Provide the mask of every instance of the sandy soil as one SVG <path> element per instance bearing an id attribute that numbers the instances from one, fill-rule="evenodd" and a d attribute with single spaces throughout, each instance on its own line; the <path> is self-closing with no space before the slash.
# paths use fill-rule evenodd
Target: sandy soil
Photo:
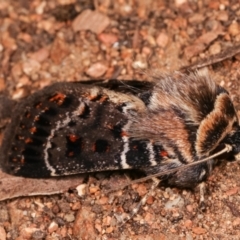
<path id="1" fill-rule="evenodd" d="M 29 0 L 0 0 L 0 91 L 18 101 L 37 90 L 58 81 L 85 81 L 92 79 L 149 80 L 149 76 L 156 70 L 163 72 L 172 72 L 184 66 L 207 59 L 215 54 L 226 53 L 232 47 L 240 44 L 240 27 L 239 23 L 240 9 L 240 1 L 214 0 L 193 1 L 181 0 L 170 1 L 138 0 L 99 0 L 94 1 L 76 0 Z M 12 199 L 0 203 L 0 240 L 45 239 L 50 240 L 65 239 L 162 239 L 240 239 L 240 173 L 239 163 L 224 163 L 216 168 L 207 182 L 206 211 L 202 212 L 198 205 L 199 195 L 197 191 L 162 188 L 156 190 L 154 196 L 149 198 L 146 204 L 131 221 L 120 227 L 117 224 L 118 215 L 129 213 L 151 186 L 151 182 L 136 184 L 115 192 L 105 193 L 109 186 L 120 184 L 130 177 L 135 177 L 134 173 L 99 173 L 90 175 L 86 180 L 85 191 L 80 197 L 75 189 L 60 195 L 27 197 Z M 239 85 L 240 54 L 233 54 L 234 56 L 214 64 L 207 66 L 217 82 L 228 89 L 240 116 L 240 94 Z"/>

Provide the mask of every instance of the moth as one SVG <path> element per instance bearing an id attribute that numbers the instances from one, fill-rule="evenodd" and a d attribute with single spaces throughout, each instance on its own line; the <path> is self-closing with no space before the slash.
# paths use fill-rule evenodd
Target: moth
<path id="1" fill-rule="evenodd" d="M 210 174 L 217 160 L 213 157 L 230 145 L 228 152 L 230 158 L 239 159 L 240 147 L 240 128 L 237 115 L 228 92 L 222 87 L 215 83 L 208 73 L 194 72 L 187 74 L 177 72 L 170 75 L 162 76 L 155 76 L 153 83 L 145 89 L 134 94 L 130 91 L 112 90 L 105 87 L 82 84 L 78 82 L 70 83 L 57 83 L 35 93 L 15 106 L 10 123 L 5 131 L 0 154 L 0 162 L 2 170 L 12 175 L 34 178 L 43 178 L 101 171 L 132 169 L 143 171 L 147 176 L 157 175 L 163 183 L 173 186 L 191 188 L 206 180 Z"/>

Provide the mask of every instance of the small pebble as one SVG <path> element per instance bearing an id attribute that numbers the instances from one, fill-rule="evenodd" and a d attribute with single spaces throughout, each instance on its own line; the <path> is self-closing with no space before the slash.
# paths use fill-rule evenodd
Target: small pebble
<path id="1" fill-rule="evenodd" d="M 93 64 L 86 70 L 86 74 L 90 76 L 90 77 L 97 78 L 102 76 L 106 73 L 107 69 L 107 66 L 100 62 Z"/>
<path id="2" fill-rule="evenodd" d="M 221 52 L 221 46 L 219 42 L 217 42 L 215 43 L 209 47 L 209 51 L 211 55 L 217 54 Z"/>
<path id="3" fill-rule="evenodd" d="M 73 211 L 78 210 L 81 208 L 81 203 L 79 202 L 75 202 L 72 206 L 71 208 Z"/>
<path id="4" fill-rule="evenodd" d="M 188 212 L 193 212 L 193 206 L 191 205 L 187 205 L 186 208 Z"/>
<path id="5" fill-rule="evenodd" d="M 75 18 L 72 24 L 72 25 L 74 32 L 80 31 L 83 30 L 90 30 L 93 32 L 98 34 L 104 31 L 104 30 L 110 23 L 110 19 L 105 15 L 99 12 L 90 10 L 91 9 L 86 9 L 88 10 L 85 10 L 79 15 Z"/>
<path id="6" fill-rule="evenodd" d="M 232 22 L 233 23 L 229 26 L 228 31 L 232 36 L 235 36 L 239 34 L 239 30 L 240 30 L 238 22 L 234 22 L 236 21 Z"/>
<path id="7" fill-rule="evenodd" d="M 199 235 L 204 234 L 208 231 L 206 229 L 199 227 L 195 227 L 191 229 L 193 230 L 192 231 L 196 234 Z"/>
<path id="8" fill-rule="evenodd" d="M 43 62 L 48 59 L 50 53 L 49 52 L 48 48 L 42 48 L 37 51 L 29 54 L 29 58 L 30 58 L 41 63 L 42 62 Z"/>
<path id="9" fill-rule="evenodd" d="M 103 43 L 109 46 L 117 42 L 118 41 L 118 37 L 117 36 L 113 34 L 102 33 L 98 35 L 98 39 Z"/>
<path id="10" fill-rule="evenodd" d="M 76 189 L 78 193 L 79 196 L 84 196 L 86 193 L 86 188 L 87 184 L 81 184 L 77 186 Z"/>
<path id="11" fill-rule="evenodd" d="M 72 222 L 76 219 L 75 218 L 74 214 L 70 213 L 68 215 L 67 213 L 64 217 L 64 219 L 68 222 Z"/>
<path id="12" fill-rule="evenodd" d="M 160 33 L 157 38 L 156 41 L 157 45 L 160 47 L 165 48 L 167 45 L 169 41 L 169 39 L 166 33 Z"/>
<path id="13" fill-rule="evenodd" d="M 58 228 L 58 224 L 54 221 L 52 221 L 49 226 L 48 228 L 48 232 L 50 233 L 55 232 Z"/>
<path id="14" fill-rule="evenodd" d="M 139 184 L 136 189 L 136 190 L 140 196 L 144 196 L 148 191 L 145 184 Z"/>
<path id="15" fill-rule="evenodd" d="M 239 190 L 239 187 L 235 187 L 231 189 L 228 190 L 228 192 L 227 190 L 225 194 L 228 196 L 231 196 L 237 194 Z"/>
<path id="16" fill-rule="evenodd" d="M 190 220 L 186 220 L 184 223 L 184 226 L 189 229 L 191 229 L 191 228 L 193 224 L 194 223 Z"/>
<path id="17" fill-rule="evenodd" d="M 27 60 L 23 62 L 23 71 L 26 75 L 30 76 L 35 73 L 36 73 L 40 70 L 41 66 L 39 62 L 33 59 L 27 59 Z"/>
<path id="18" fill-rule="evenodd" d="M 108 202 L 108 197 L 101 197 L 98 201 L 99 204 L 102 205 L 109 203 Z"/>

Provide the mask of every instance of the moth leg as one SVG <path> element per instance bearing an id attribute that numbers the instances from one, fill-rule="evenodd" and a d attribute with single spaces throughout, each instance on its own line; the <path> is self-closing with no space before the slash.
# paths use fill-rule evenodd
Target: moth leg
<path id="1" fill-rule="evenodd" d="M 203 182 L 198 185 L 199 186 L 199 190 L 200 198 L 199 205 L 201 210 L 205 210 L 206 208 L 205 198 L 204 196 L 206 192 L 206 186 L 205 182 Z"/>
<path id="2" fill-rule="evenodd" d="M 120 225 L 122 226 L 123 225 L 128 221 L 133 218 L 134 215 L 138 213 L 138 212 L 141 207 L 141 206 L 145 205 L 146 201 L 147 201 L 148 197 L 153 195 L 154 191 L 157 187 L 159 185 L 160 181 L 158 178 L 154 177 L 151 179 L 153 180 L 153 184 L 152 184 L 151 188 L 140 201 L 137 205 L 132 211 L 129 215 L 122 220 Z"/>

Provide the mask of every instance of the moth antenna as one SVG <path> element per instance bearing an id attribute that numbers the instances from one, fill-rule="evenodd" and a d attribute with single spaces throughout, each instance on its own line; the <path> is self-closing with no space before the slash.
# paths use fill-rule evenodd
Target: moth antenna
<path id="1" fill-rule="evenodd" d="M 190 163 L 186 165 L 181 166 L 176 168 L 165 171 L 160 173 L 149 175 L 145 177 L 135 180 L 131 181 L 130 185 L 131 184 L 142 182 L 153 178 L 154 177 L 158 177 L 172 173 L 177 172 L 175 171 L 183 170 L 191 166 L 194 166 L 208 161 L 225 153 L 232 151 L 232 146 L 228 144 L 225 144 L 225 148 L 224 148 L 220 151 L 212 155 L 201 160 Z"/>
<path id="2" fill-rule="evenodd" d="M 124 81 L 120 80 L 118 81 L 122 83 L 121 84 L 127 88 L 132 90 L 132 92 L 136 93 L 140 93 L 142 90 L 143 92 L 143 90 L 133 86 L 127 83 L 127 81 Z"/>
<path id="3" fill-rule="evenodd" d="M 137 88 L 134 87 L 129 85 L 123 81 L 121 80 L 119 81 L 123 84 L 122 85 L 130 89 L 133 89 L 131 90 L 137 92 L 136 88 L 137 90 Z"/>
<path id="4" fill-rule="evenodd" d="M 201 160 L 190 163 L 189 164 L 178 167 L 162 172 L 146 176 L 147 177 L 140 178 L 132 181 L 126 184 L 121 185 L 121 186 L 116 188 L 112 188 L 109 192 L 116 191 L 124 188 L 132 184 L 143 182 L 147 181 L 147 180 L 155 178 L 169 174 L 173 173 L 177 171 L 186 169 L 186 168 L 200 164 L 208 161 L 225 153 L 232 151 L 232 146 L 228 144 L 225 144 L 225 148 L 224 148 L 220 151 L 216 153 Z"/>

